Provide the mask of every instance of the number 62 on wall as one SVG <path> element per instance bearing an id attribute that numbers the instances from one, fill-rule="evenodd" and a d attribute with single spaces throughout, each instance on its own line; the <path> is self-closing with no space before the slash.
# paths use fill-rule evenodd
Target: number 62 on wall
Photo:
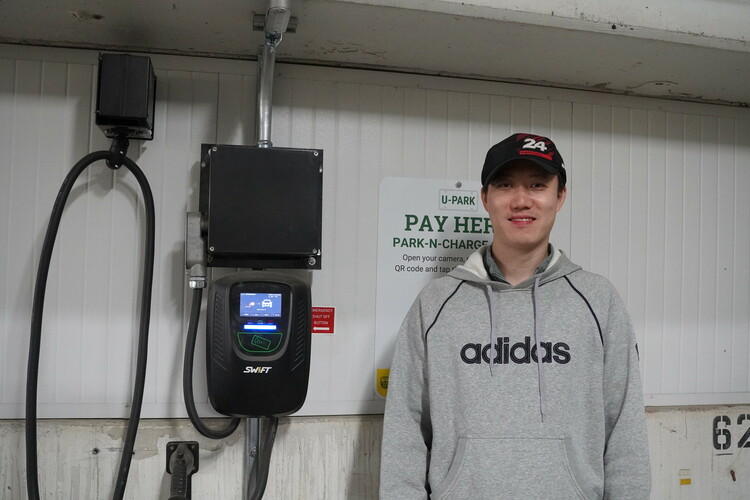
<path id="1" fill-rule="evenodd" d="M 729 449 L 732 443 L 732 437 L 730 429 L 731 425 L 731 421 L 729 417 L 725 415 L 718 415 L 713 420 L 713 445 L 716 450 L 725 450 Z M 737 445 L 738 448 L 750 448 L 750 426 L 749 426 L 742 435 Z M 750 425 L 750 415 L 746 414 L 740 414 L 737 418 L 736 424 L 740 426 L 747 421 Z"/>

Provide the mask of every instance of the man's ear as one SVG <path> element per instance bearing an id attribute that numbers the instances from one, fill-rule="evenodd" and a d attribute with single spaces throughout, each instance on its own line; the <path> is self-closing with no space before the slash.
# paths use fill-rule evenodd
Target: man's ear
<path id="1" fill-rule="evenodd" d="M 567 195 L 567 187 L 564 187 L 558 196 L 557 212 L 559 212 L 562 208 Z"/>
<path id="2" fill-rule="evenodd" d="M 480 191 L 481 199 L 486 212 L 487 210 L 488 212 L 487 205 L 487 187 L 482 187 Z"/>

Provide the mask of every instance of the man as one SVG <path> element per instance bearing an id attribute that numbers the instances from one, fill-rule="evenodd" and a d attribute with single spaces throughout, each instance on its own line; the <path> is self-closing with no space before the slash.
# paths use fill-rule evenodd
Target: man
<path id="1" fill-rule="evenodd" d="M 559 152 L 550 138 L 529 134 L 514 134 L 488 150 L 481 176 L 481 197 L 494 229 L 492 244 L 479 250 L 447 276 L 430 282 L 421 292 L 406 317 L 397 338 L 386 405 L 381 466 L 381 499 L 569 499 L 646 499 L 650 492 L 650 472 L 636 339 L 622 300 L 607 279 L 582 270 L 549 243 L 550 231 L 567 195 L 565 167 Z"/>

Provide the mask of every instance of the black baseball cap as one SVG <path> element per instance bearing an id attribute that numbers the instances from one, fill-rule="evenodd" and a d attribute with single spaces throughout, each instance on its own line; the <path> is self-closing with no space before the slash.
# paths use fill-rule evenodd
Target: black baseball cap
<path id="1" fill-rule="evenodd" d="M 566 185 L 566 173 L 563 160 L 553 141 L 546 137 L 527 133 L 516 133 L 493 146 L 488 150 L 481 175 L 482 188 L 486 188 L 492 178 L 500 172 L 502 168 L 510 162 L 516 160 L 528 160 L 538 165 L 551 174 L 557 175 L 559 179 L 560 189 Z"/>

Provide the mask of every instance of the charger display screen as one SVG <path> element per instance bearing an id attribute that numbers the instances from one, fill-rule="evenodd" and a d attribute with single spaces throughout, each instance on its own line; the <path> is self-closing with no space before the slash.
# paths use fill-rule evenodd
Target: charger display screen
<path id="1" fill-rule="evenodd" d="M 241 317 L 268 318 L 277 318 L 282 316 L 282 293 L 243 293 L 240 293 L 239 313 Z"/>

